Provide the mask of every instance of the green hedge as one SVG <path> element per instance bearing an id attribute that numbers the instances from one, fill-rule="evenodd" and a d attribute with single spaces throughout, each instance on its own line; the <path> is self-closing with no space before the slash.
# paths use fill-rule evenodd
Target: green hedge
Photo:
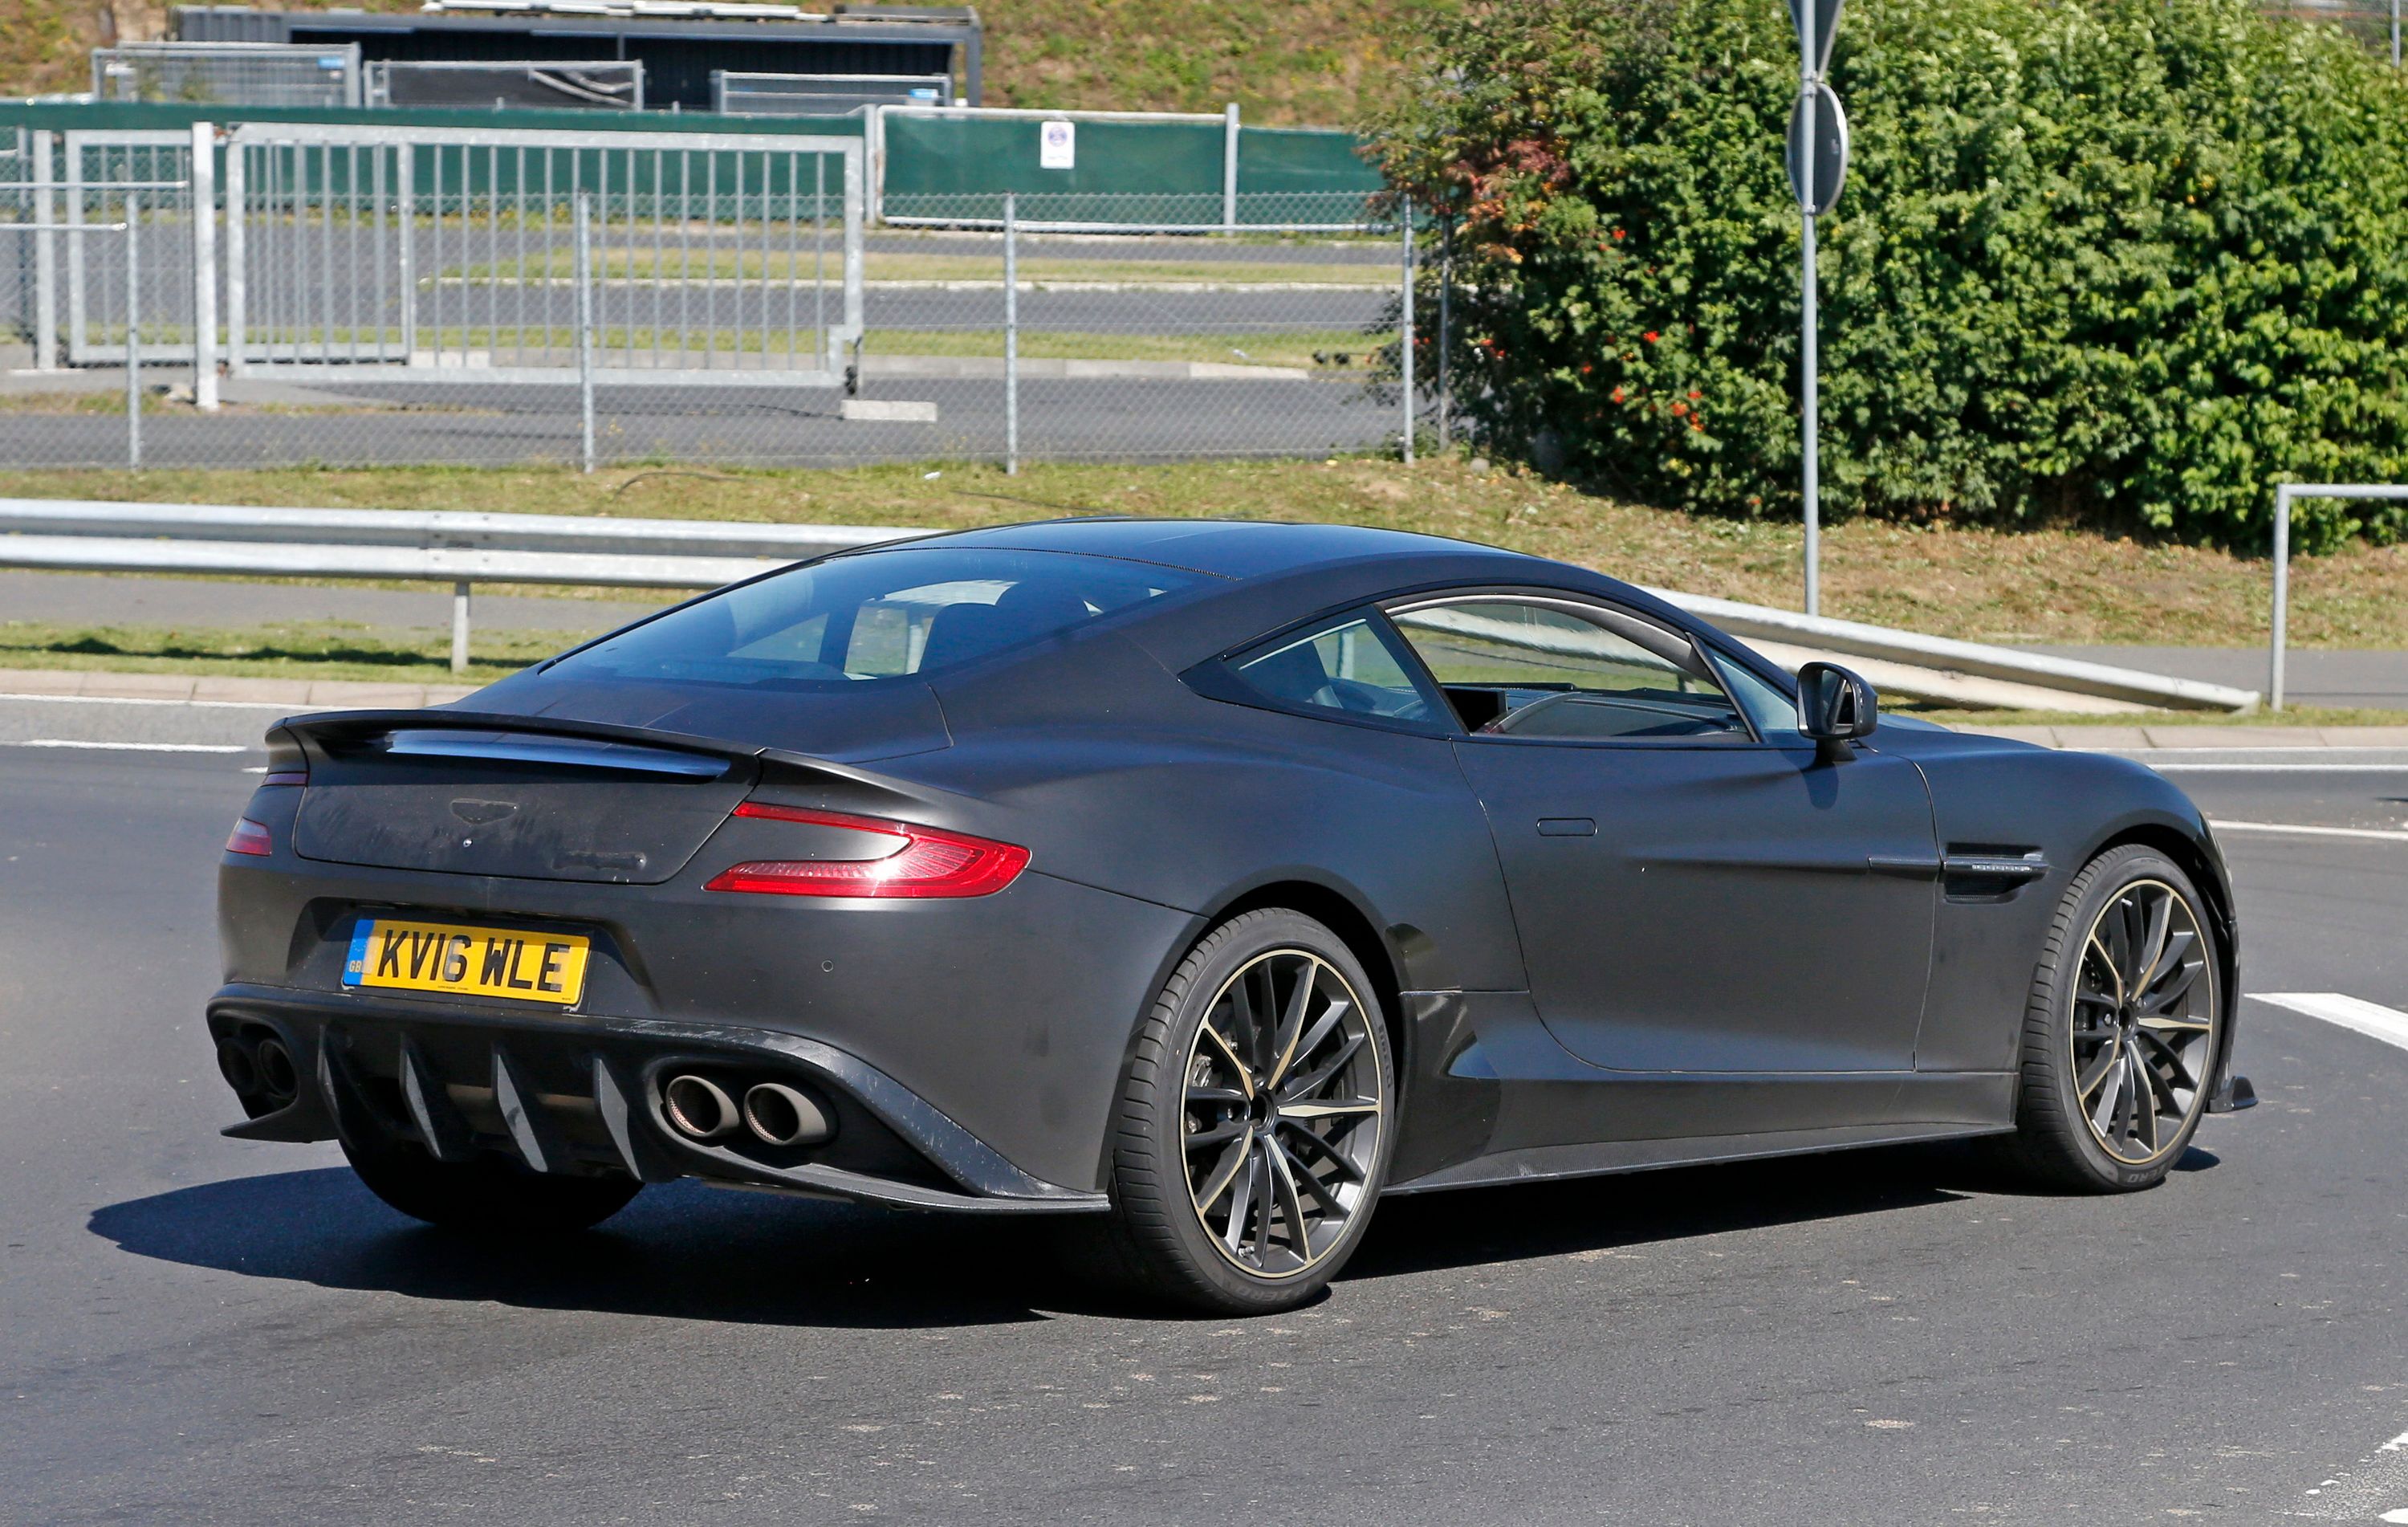
<path id="1" fill-rule="evenodd" d="M 1824 510 L 2010 523 L 2071 518 L 2253 548 L 2264 545 L 2274 480 L 2401 482 L 2408 468 L 2408 92 L 2383 63 L 2335 32 L 2265 20 L 2247 0 L 1853 0 L 1831 73 L 1852 118 L 1854 166 L 1839 209 L 1822 223 Z M 1782 171 L 1781 133 L 1798 88 L 1795 41 L 1780 0 L 1489 0 L 1438 30 L 1426 83 L 1375 126 L 1391 181 L 1455 216 L 1458 397 L 1489 443 L 1661 502 L 1743 514 L 1798 514 L 1798 216 Z M 2408 506 L 2302 502 L 2302 542 L 2311 547 L 2408 534 Z"/>

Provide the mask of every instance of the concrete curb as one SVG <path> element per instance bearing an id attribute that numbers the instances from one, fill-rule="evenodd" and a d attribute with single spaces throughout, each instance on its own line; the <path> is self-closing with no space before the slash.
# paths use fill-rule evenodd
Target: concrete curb
<path id="1" fill-rule="evenodd" d="M 2014 739 L 2048 747 L 2089 751 L 2233 751 L 2363 748 L 2408 750 L 2408 726 L 2370 726 L 2318 727 L 2271 726 L 2076 726 L 2056 727 L 1965 727 L 1963 730 Z"/>
<path id="2" fill-rule="evenodd" d="M 0 698 L 18 696 L 251 707 L 289 706 L 297 709 L 407 709 L 444 703 L 470 696 L 478 686 L 390 684 L 363 681 L 297 680 L 63 670 L 0 670 Z"/>

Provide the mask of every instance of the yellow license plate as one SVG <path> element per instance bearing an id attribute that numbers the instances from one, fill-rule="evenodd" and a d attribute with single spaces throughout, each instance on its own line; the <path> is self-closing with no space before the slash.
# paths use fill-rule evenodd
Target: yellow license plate
<path id="1" fill-rule="evenodd" d="M 362 919 L 355 929 L 342 978 L 345 986 L 405 989 L 571 1005 L 580 999 L 591 943 L 585 936 L 385 918 Z"/>

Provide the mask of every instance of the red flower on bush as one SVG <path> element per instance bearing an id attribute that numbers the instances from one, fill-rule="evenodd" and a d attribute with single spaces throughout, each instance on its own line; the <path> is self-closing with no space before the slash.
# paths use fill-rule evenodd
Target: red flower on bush
<path id="1" fill-rule="evenodd" d="M 1642 338 L 1645 342 L 1652 344 L 1657 342 L 1659 336 L 1658 331 L 1651 331 L 1644 332 Z"/>
<path id="2" fill-rule="evenodd" d="M 1624 387 L 1616 386 L 1611 394 L 1611 400 L 1615 403 L 1622 403 L 1626 397 L 1626 393 Z"/>

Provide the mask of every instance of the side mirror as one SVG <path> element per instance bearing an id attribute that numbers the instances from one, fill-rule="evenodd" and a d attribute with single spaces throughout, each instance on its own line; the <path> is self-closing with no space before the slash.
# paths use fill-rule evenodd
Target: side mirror
<path id="1" fill-rule="evenodd" d="M 1858 674 L 1831 663 L 1817 661 L 1805 664 L 1799 671 L 1799 733 L 1816 742 L 1827 755 L 1842 749 L 1845 744 L 1870 735 L 1878 726 L 1878 697 L 1872 686 Z"/>

